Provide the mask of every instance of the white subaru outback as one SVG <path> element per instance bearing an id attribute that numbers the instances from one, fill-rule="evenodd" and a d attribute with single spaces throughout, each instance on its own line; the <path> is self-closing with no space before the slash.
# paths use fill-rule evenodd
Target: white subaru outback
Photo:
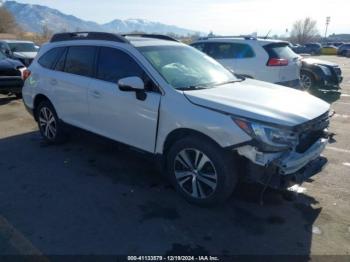
<path id="1" fill-rule="evenodd" d="M 119 35 L 89 32 L 85 33 L 66 33 L 54 35 L 50 43 L 44 45 L 30 67 L 23 91 L 23 98 L 26 107 L 33 115 L 45 140 L 50 143 L 61 142 L 67 133 L 65 126 L 71 125 L 123 143 L 156 156 L 163 164 L 164 171 L 177 189 L 188 201 L 202 205 L 213 204 L 226 199 L 233 191 L 240 177 L 276 188 L 284 188 L 303 181 L 318 172 L 325 162 L 320 155 L 328 142 L 329 104 L 304 92 L 250 79 L 239 79 L 217 62 L 196 49 L 165 36 L 155 35 Z"/>

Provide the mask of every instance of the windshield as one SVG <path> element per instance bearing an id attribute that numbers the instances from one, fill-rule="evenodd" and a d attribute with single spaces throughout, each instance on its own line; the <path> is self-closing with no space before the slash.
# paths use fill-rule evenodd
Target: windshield
<path id="1" fill-rule="evenodd" d="M 162 76 L 166 81 L 176 89 L 183 90 L 207 88 L 210 88 L 217 85 L 229 82 L 238 81 L 238 79 L 229 71 L 217 62 L 194 48 L 187 46 L 150 46 L 146 47 L 142 47 L 138 48 L 145 57 Z"/>
<path id="2" fill-rule="evenodd" d="M 10 48 L 12 52 L 35 52 L 37 51 L 34 44 L 32 43 L 8 43 L 8 45 Z"/>

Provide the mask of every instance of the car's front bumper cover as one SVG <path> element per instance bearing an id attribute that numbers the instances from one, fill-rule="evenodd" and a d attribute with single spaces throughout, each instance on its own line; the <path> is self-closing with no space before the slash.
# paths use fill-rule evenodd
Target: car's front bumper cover
<path id="1" fill-rule="evenodd" d="M 288 87 L 299 89 L 301 88 L 301 83 L 299 79 L 295 79 L 295 80 L 280 82 L 274 83 L 276 84 Z"/>
<path id="2" fill-rule="evenodd" d="M 320 138 L 307 150 L 303 153 L 298 153 L 294 151 L 282 153 L 265 153 L 257 151 L 250 146 L 246 146 L 244 148 L 238 148 L 238 153 L 243 156 L 244 156 L 250 160 L 247 166 L 247 174 L 246 179 L 249 181 L 261 183 L 277 189 L 281 189 L 289 187 L 295 184 L 300 184 L 312 176 L 320 172 L 327 162 L 326 158 L 322 157 L 321 154 L 328 142 L 328 138 Z M 249 156 L 248 154 L 248 150 L 253 150 Z"/>

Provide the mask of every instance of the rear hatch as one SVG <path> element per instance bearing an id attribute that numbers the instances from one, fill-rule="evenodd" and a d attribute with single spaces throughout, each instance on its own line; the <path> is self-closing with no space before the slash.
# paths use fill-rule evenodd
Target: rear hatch
<path id="1" fill-rule="evenodd" d="M 267 66 L 279 67 L 279 76 L 280 82 L 284 82 L 296 80 L 300 78 L 301 61 L 300 56 L 295 53 L 289 46 L 287 42 L 280 42 L 276 43 L 271 43 L 263 47 L 269 55 L 269 59 L 267 62 Z"/>

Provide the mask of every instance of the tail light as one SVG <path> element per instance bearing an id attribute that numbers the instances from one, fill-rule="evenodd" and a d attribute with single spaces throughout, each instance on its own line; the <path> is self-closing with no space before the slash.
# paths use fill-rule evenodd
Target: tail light
<path id="1" fill-rule="evenodd" d="M 22 77 L 24 81 L 30 77 L 31 73 L 32 72 L 28 69 L 24 69 L 26 70 L 23 70 L 22 75 Z"/>
<path id="2" fill-rule="evenodd" d="M 267 63 L 267 66 L 286 66 L 288 65 L 288 61 L 287 59 L 277 58 L 270 58 Z"/>

